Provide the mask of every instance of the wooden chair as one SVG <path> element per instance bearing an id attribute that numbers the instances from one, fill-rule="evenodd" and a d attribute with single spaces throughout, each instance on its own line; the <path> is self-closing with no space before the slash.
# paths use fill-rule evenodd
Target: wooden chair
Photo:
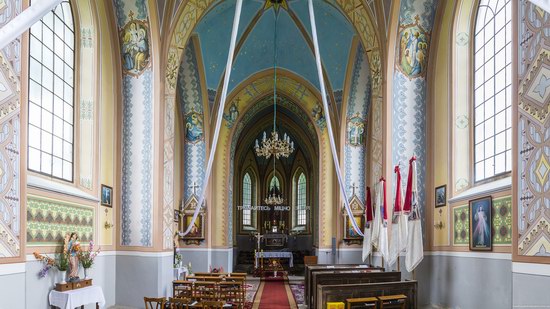
<path id="1" fill-rule="evenodd" d="M 189 298 L 174 298 L 170 297 L 169 300 L 170 305 L 170 309 L 188 309 L 193 302 L 194 301 Z"/>
<path id="2" fill-rule="evenodd" d="M 318 257 L 316 256 L 304 256 L 304 265 L 316 265 L 318 262 Z"/>
<path id="3" fill-rule="evenodd" d="M 145 309 L 164 309 L 165 307 L 166 300 L 164 297 L 160 298 L 152 298 L 144 297 Z"/>
<path id="4" fill-rule="evenodd" d="M 193 283 L 195 282 L 187 281 L 173 281 L 173 293 L 174 297 L 181 298 L 192 298 L 193 296 Z"/>
<path id="5" fill-rule="evenodd" d="M 217 282 L 207 281 L 198 281 L 194 283 L 193 294 L 193 299 L 194 299 L 202 303 L 204 301 L 217 301 L 219 298 L 219 288 Z"/>
<path id="6" fill-rule="evenodd" d="M 240 308 L 244 308 L 245 296 L 242 282 L 219 282 L 219 300 L 232 304 Z"/>
<path id="7" fill-rule="evenodd" d="M 378 298 L 380 302 L 380 309 L 404 309 L 406 308 L 407 300 L 407 296 L 400 294 L 398 295 L 379 296 Z"/>
<path id="8" fill-rule="evenodd" d="M 201 308 L 216 309 L 223 309 L 224 303 L 225 302 L 219 301 L 204 301 L 200 303 Z"/>
<path id="9" fill-rule="evenodd" d="M 354 298 L 346 299 L 346 309 L 365 308 L 376 309 L 380 308 L 378 306 L 378 298 L 376 297 L 368 297 L 364 298 Z"/>

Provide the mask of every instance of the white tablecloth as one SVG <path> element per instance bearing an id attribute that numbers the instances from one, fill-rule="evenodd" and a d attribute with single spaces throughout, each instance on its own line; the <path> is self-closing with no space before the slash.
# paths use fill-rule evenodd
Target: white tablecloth
<path id="1" fill-rule="evenodd" d="M 262 257 L 265 258 L 288 258 L 289 260 L 289 267 L 293 267 L 293 256 L 292 252 L 276 251 L 266 251 L 262 252 L 256 252 L 255 257 L 256 261 L 256 265 L 258 265 L 258 259 Z"/>
<path id="2" fill-rule="evenodd" d="M 101 286 L 92 286 L 83 288 L 61 292 L 53 290 L 49 293 L 49 302 L 51 306 L 55 306 L 64 309 L 73 309 L 80 306 L 88 304 L 93 304 L 97 303 L 101 306 L 105 306 L 105 300 L 103 292 Z"/>

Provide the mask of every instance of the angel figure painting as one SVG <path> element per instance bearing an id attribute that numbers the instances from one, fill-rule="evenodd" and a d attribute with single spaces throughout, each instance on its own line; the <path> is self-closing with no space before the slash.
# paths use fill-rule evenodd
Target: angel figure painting
<path id="1" fill-rule="evenodd" d="M 422 75 L 425 71 L 427 64 L 428 40 L 423 30 L 415 25 L 405 29 L 401 33 L 399 59 L 398 64 L 401 70 L 406 76 L 410 78 Z"/>
<path id="2" fill-rule="evenodd" d="M 148 26 L 143 22 L 132 19 L 121 31 L 122 57 L 123 67 L 126 73 L 137 76 L 148 66 L 150 57 L 148 31 Z"/>

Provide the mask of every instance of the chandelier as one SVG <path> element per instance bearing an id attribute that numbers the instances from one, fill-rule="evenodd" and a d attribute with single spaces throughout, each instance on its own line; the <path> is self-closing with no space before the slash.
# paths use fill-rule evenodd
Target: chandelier
<path id="1" fill-rule="evenodd" d="M 290 140 L 290 136 L 285 133 L 283 139 L 279 139 L 279 133 L 275 130 L 271 132 L 271 137 L 268 139 L 264 130 L 262 141 L 261 148 L 257 138 L 255 146 L 256 155 L 268 159 L 273 155 L 277 160 L 281 157 L 288 158 L 290 154 L 294 151 L 294 142 Z"/>
<path id="2" fill-rule="evenodd" d="M 277 101 L 277 30 L 276 32 L 278 14 L 275 15 L 274 38 L 274 87 L 273 104 L 274 108 L 273 129 L 269 138 L 268 139 L 264 130 L 261 146 L 256 138 L 255 149 L 256 155 L 268 159 L 273 155 L 277 160 L 281 157 L 288 158 L 290 154 L 294 151 L 294 143 L 291 141 L 289 136 L 285 133 L 282 139 L 279 139 L 279 135 L 276 129 Z M 275 168 L 275 159 L 274 161 L 274 170 Z"/>
<path id="3" fill-rule="evenodd" d="M 273 194 L 269 194 L 264 200 L 265 204 L 271 206 L 276 205 L 280 205 L 284 203 L 284 200 L 280 194 L 276 194 L 272 193 Z"/>

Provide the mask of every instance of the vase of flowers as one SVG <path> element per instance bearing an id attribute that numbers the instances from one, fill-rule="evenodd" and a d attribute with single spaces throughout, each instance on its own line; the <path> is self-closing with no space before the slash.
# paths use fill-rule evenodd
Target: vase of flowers
<path id="1" fill-rule="evenodd" d="M 78 254 L 80 262 L 84 270 L 85 279 L 89 279 L 90 271 L 89 269 L 93 266 L 94 262 L 95 259 L 100 252 L 100 248 L 98 248 L 95 252 L 94 249 L 94 245 L 93 241 L 90 241 L 90 244 L 87 250 L 80 250 Z"/>
<path id="2" fill-rule="evenodd" d="M 66 275 L 69 268 L 69 255 L 65 252 L 61 252 L 56 258 L 55 265 L 59 271 L 60 275 L 59 279 L 61 284 L 66 284 Z"/>

